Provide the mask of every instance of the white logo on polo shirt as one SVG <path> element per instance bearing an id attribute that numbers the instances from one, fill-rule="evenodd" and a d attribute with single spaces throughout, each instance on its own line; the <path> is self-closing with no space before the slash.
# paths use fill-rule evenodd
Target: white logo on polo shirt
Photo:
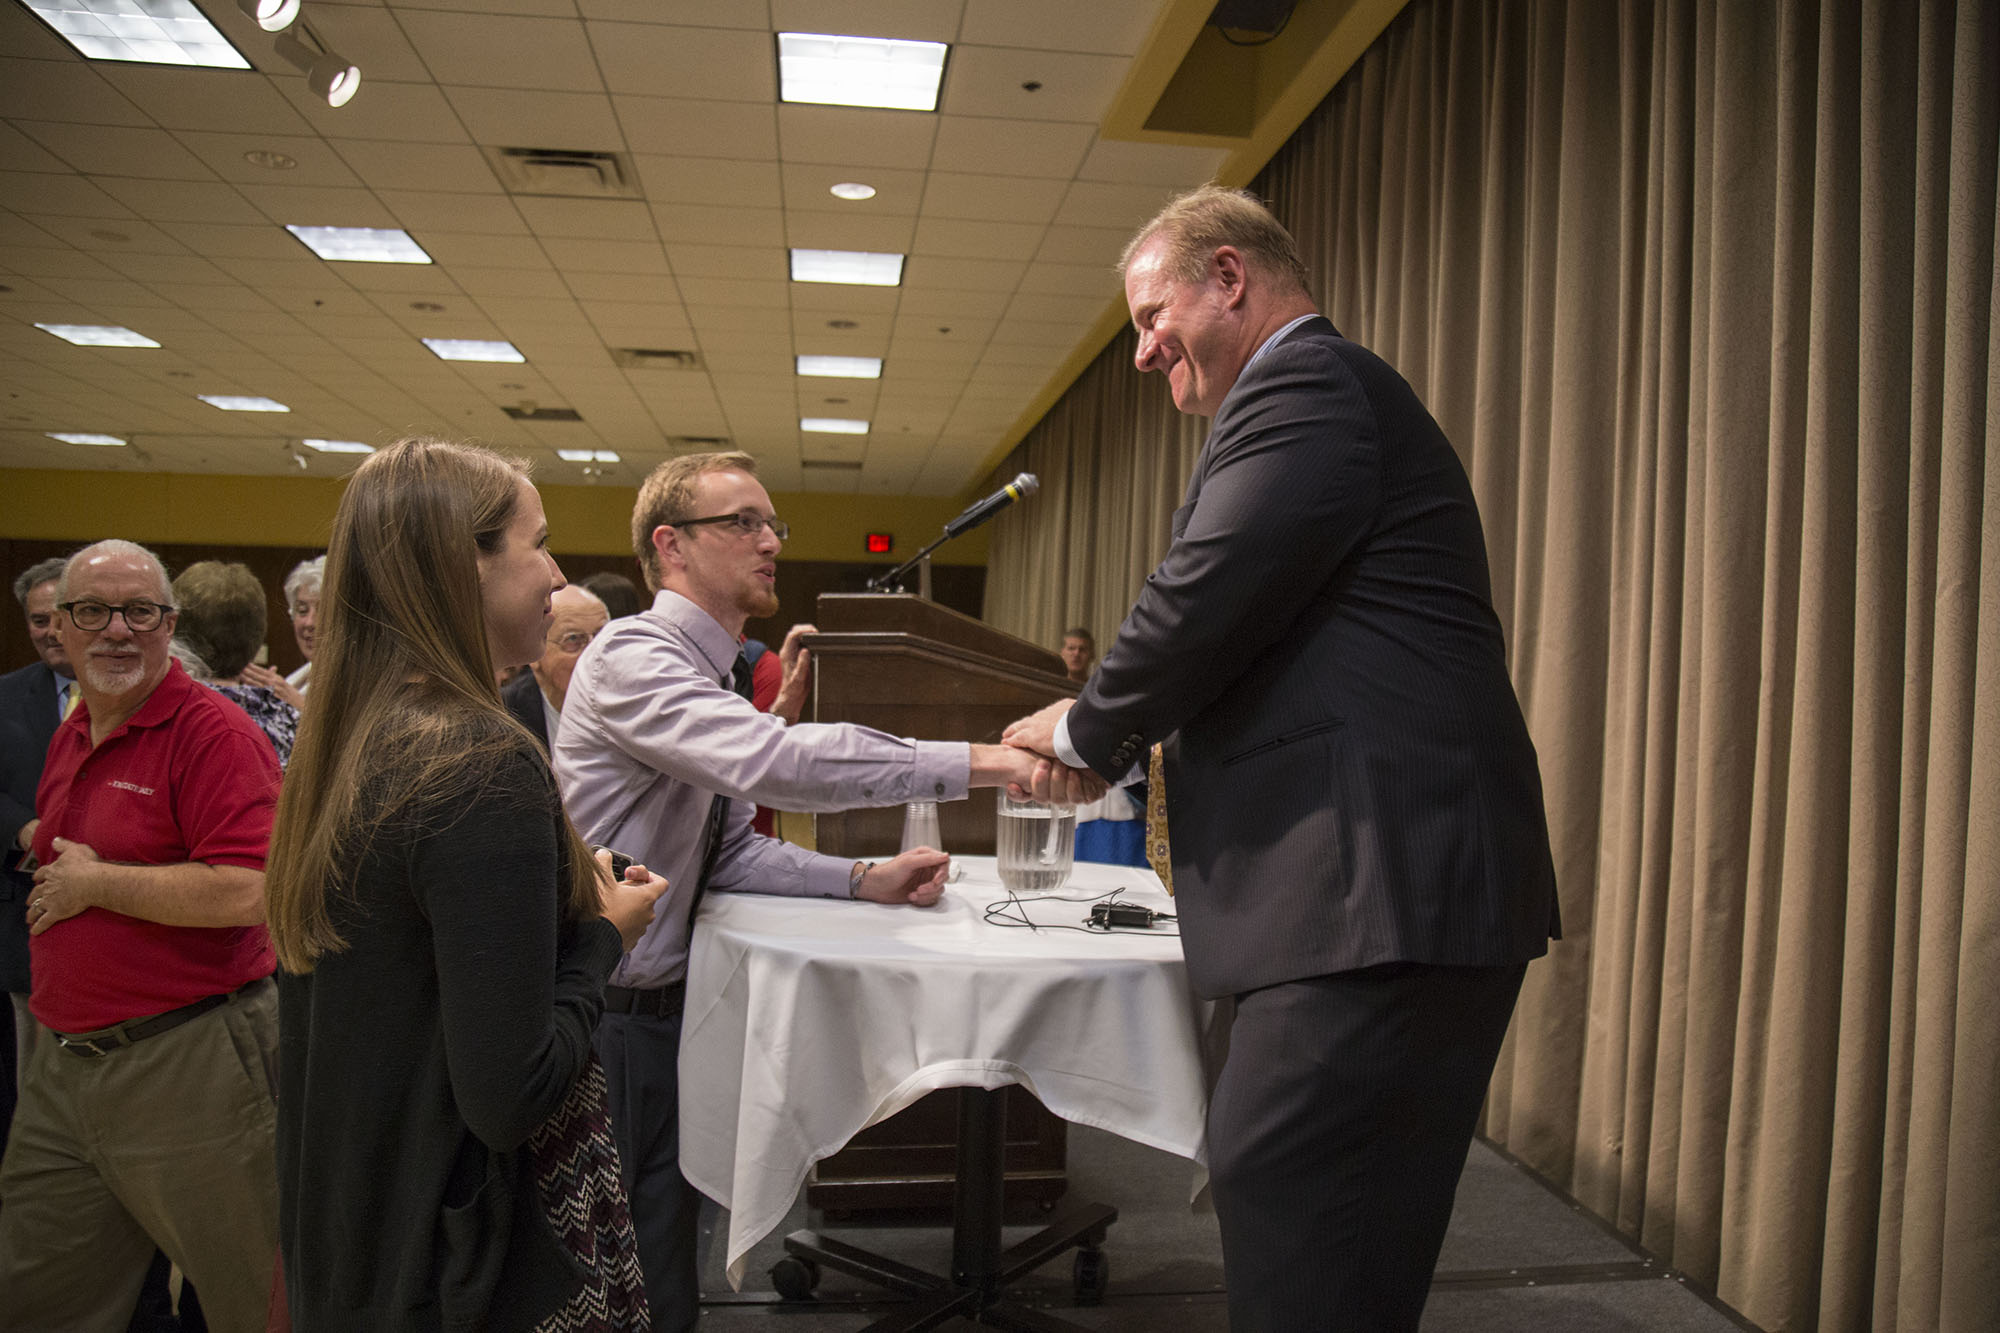
<path id="1" fill-rule="evenodd" d="M 156 788 L 141 786 L 126 781 L 113 779 L 106 784 L 114 788 L 133 792 L 145 796 L 155 795 Z"/>

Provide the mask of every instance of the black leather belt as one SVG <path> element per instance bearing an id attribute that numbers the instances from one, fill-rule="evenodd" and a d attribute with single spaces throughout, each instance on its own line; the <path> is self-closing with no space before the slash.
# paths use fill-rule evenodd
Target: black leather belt
<path id="1" fill-rule="evenodd" d="M 101 1058 L 144 1039 L 165 1033 L 223 1005 L 255 993 L 258 989 L 273 984 L 268 976 L 249 983 L 233 992 L 213 995 L 155 1016 L 128 1021 L 103 1030 L 87 1034 L 68 1034 L 51 1031 L 61 1048 L 83 1058 Z"/>
<path id="2" fill-rule="evenodd" d="M 667 1018 L 681 1014 L 684 1005 L 685 981 L 654 988 L 631 988 L 607 985 L 604 991 L 604 1012 L 648 1017 Z"/>

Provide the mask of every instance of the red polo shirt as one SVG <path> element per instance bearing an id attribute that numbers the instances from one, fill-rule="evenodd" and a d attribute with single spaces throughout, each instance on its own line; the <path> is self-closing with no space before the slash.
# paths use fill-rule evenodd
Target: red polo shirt
<path id="1" fill-rule="evenodd" d="M 136 713 L 93 749 L 88 706 L 79 704 L 52 740 L 35 801 L 42 818 L 33 850 L 44 865 L 55 860 L 54 837 L 86 844 L 103 860 L 152 865 L 188 863 L 264 868 L 280 775 L 270 742 L 235 703 L 194 683 L 177 662 Z M 172 926 L 92 907 L 30 938 L 33 1014 L 45 1026 L 67 1034 L 91 1031 L 233 990 L 274 970 L 274 955 L 264 925 L 213 928 Z"/>

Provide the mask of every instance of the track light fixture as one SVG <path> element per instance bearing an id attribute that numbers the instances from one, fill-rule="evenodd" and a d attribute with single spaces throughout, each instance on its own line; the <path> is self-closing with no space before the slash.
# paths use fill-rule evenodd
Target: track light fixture
<path id="1" fill-rule="evenodd" d="M 326 47 L 324 41 L 303 21 L 277 35 L 276 46 L 277 53 L 306 73 L 309 87 L 332 107 L 344 106 L 358 90 L 361 74 L 357 66 Z"/>
<path id="2" fill-rule="evenodd" d="M 242 13 L 265 31 L 278 32 L 290 26 L 299 15 L 302 0 L 237 0 L 237 4 Z"/>

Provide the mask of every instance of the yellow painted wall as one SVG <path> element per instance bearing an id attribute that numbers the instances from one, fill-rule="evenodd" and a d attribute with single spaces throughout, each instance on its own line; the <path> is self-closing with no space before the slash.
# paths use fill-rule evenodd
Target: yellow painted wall
<path id="1" fill-rule="evenodd" d="M 85 541 L 115 536 L 143 543 L 209 543 L 229 545 L 323 546 L 344 482 L 338 479 L 80 471 L 0 469 L 0 538 Z M 782 492 L 772 495 L 777 512 L 793 527 L 783 555 L 791 560 L 900 564 L 937 535 L 966 502 L 956 497 L 870 496 Z M 540 486 L 551 529 L 551 547 L 559 553 L 630 554 L 629 521 L 636 490 L 619 486 Z M 985 565 L 988 529 L 980 528 L 943 546 L 933 557 L 938 564 Z M 888 557 L 869 557 L 863 549 L 865 532 L 893 532 L 897 549 Z"/>

